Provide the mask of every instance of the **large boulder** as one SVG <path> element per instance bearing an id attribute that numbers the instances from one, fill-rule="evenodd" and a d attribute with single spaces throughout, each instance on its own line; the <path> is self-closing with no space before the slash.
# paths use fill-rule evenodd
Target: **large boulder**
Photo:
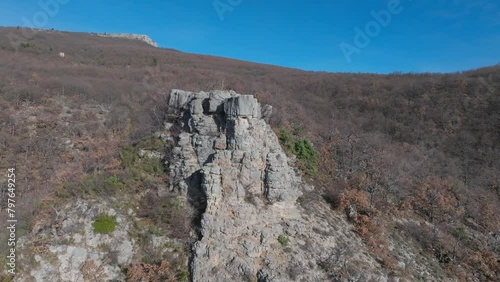
<path id="1" fill-rule="evenodd" d="M 188 104 L 192 99 L 195 95 L 196 94 L 191 92 L 180 90 L 175 89 L 171 91 L 169 102 L 169 108 L 172 112 L 173 111 L 185 110 Z"/>
<path id="2" fill-rule="evenodd" d="M 261 107 L 257 100 L 251 95 L 243 95 L 235 97 L 226 100 L 224 106 L 224 110 L 228 118 L 235 118 L 239 117 L 254 118 L 260 119 L 261 115 Z"/>

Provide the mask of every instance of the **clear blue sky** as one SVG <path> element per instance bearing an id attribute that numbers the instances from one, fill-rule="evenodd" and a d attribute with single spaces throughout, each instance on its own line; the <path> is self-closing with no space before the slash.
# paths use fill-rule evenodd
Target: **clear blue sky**
<path id="1" fill-rule="evenodd" d="M 214 55 L 309 70 L 340 72 L 368 72 L 387 73 L 395 71 L 411 72 L 447 72 L 465 70 L 500 63 L 500 0 L 400 0 L 400 6 L 393 6 L 397 0 L 369 0 L 347 1 L 323 0 L 309 1 L 299 0 L 102 0 L 40 0 L 1 0 L 0 5 L 0 26 L 23 26 L 27 25 L 72 31 L 136 33 L 147 34 L 162 47 L 172 48 L 187 52 Z M 370 23 L 374 18 L 370 11 L 378 12 L 383 10 L 391 15 L 390 22 L 383 16 L 382 25 Z M 58 1 L 59 10 L 49 14 L 44 11 L 40 3 Z M 370 42 L 359 40 L 355 43 L 356 27 L 364 32 L 368 24 L 370 35 L 366 35 Z M 345 50 L 351 51 L 350 62 L 346 59 Z M 38 24 L 32 19 L 35 15 L 39 16 Z M 217 12 L 214 3 L 218 3 L 221 10 Z M 239 4 L 232 7 L 223 5 L 226 3 Z M 47 15 L 44 26 L 43 12 Z M 340 49 L 342 43 L 349 48 Z M 24 23 L 24 17 L 31 23 Z"/>

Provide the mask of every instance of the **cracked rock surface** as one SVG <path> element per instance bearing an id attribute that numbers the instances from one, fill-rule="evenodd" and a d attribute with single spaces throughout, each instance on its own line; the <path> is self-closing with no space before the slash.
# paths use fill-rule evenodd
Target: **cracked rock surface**
<path id="1" fill-rule="evenodd" d="M 262 106 L 252 95 L 241 95 L 231 91 L 220 91 L 193 93 L 180 90 L 173 90 L 170 97 L 170 114 L 178 115 L 177 125 L 180 129 L 169 165 L 171 189 L 187 196 L 200 213 L 199 240 L 193 244 L 190 270 L 193 281 L 331 281 L 332 275 L 319 266 L 324 261 L 330 260 L 333 254 L 347 243 L 352 251 L 349 260 L 361 262 L 366 271 L 360 279 L 383 281 L 387 279 L 374 259 L 361 250 L 363 246 L 359 238 L 349 231 L 349 224 L 339 215 L 332 212 L 325 203 L 315 203 L 316 213 L 307 212 L 296 200 L 302 195 L 304 186 L 299 174 L 293 169 L 293 163 L 282 150 L 277 137 L 266 121 L 271 113 L 270 105 Z"/>

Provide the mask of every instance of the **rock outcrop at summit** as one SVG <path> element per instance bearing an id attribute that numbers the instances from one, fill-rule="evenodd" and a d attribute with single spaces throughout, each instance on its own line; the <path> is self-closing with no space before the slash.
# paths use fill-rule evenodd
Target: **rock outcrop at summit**
<path id="1" fill-rule="evenodd" d="M 193 244 L 190 272 L 193 281 L 289 281 L 293 280 L 314 281 L 324 281 L 329 279 L 329 274 L 319 267 L 320 261 L 327 260 L 339 246 L 339 240 L 351 241 L 352 246 L 361 245 L 359 238 L 346 238 L 345 234 L 335 231 L 347 227 L 347 223 L 337 216 L 314 217 L 306 214 L 296 202 L 305 187 L 291 161 L 283 151 L 276 135 L 266 121 L 271 111 L 270 105 L 262 107 L 252 95 L 241 95 L 231 91 L 216 91 L 195 93 L 173 89 L 170 96 L 170 113 L 179 117 L 175 124 L 166 124 L 167 128 L 178 127 L 179 131 L 169 164 L 170 176 L 170 189 L 186 195 L 200 213 L 199 240 Z M 364 262 L 367 268 L 374 268 L 376 264 L 372 258 L 360 252 L 352 257 Z M 374 273 L 370 278 L 380 277 Z"/>
<path id="2" fill-rule="evenodd" d="M 101 37 L 120 38 L 125 38 L 125 39 L 142 41 L 152 46 L 157 47 L 158 47 L 157 43 L 151 39 L 148 35 L 138 34 L 131 34 L 113 33 L 98 33 L 100 34 L 95 34 Z"/>

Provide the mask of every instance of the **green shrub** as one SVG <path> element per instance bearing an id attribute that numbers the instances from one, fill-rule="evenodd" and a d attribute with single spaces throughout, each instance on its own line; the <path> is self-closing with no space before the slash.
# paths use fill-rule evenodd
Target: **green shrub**
<path id="1" fill-rule="evenodd" d="M 136 154 L 135 149 L 134 147 L 129 145 L 125 145 L 123 149 L 121 150 L 120 155 L 120 159 L 123 167 L 129 167 L 134 164 L 134 163 L 138 157 L 137 152 Z"/>
<path id="2" fill-rule="evenodd" d="M 280 234 L 277 239 L 279 243 L 280 243 L 282 247 L 286 247 L 287 246 L 289 241 L 287 237 L 285 235 L 281 234 Z"/>
<path id="3" fill-rule="evenodd" d="M 96 218 L 93 224 L 94 232 L 100 234 L 108 234 L 114 232 L 114 231 L 116 227 L 116 217 L 103 214 Z"/>
<path id="4" fill-rule="evenodd" d="M 122 190 L 124 187 L 124 185 L 117 176 L 113 175 L 106 178 L 105 183 L 105 190 L 109 191 L 110 190 L 116 191 L 117 190 Z"/>
<path id="5" fill-rule="evenodd" d="M 279 132 L 278 136 L 280 141 L 285 147 L 285 148 L 289 148 L 293 142 L 293 137 L 290 131 L 286 128 L 282 127 Z"/>
<path id="6" fill-rule="evenodd" d="M 179 270 L 176 275 L 176 280 L 180 282 L 185 282 L 189 281 L 189 272 L 185 270 Z"/>
<path id="7" fill-rule="evenodd" d="M 314 148 L 312 144 L 312 143 L 307 140 L 300 140 L 295 142 L 292 151 L 297 157 L 299 160 L 308 161 L 312 161 L 316 162 L 318 159 L 318 154 Z"/>
<path id="8" fill-rule="evenodd" d="M 157 158 L 142 158 L 138 155 L 141 150 L 156 151 L 164 152 L 168 146 L 161 139 L 152 137 L 141 140 L 137 145 L 133 146 L 127 145 L 121 150 L 120 154 L 120 158 L 123 168 L 134 170 L 143 171 L 150 174 L 154 174 L 164 172 L 164 168 L 163 164 L 161 160 Z"/>
<path id="9" fill-rule="evenodd" d="M 161 160 L 156 158 L 146 158 L 139 161 L 141 162 L 136 163 L 136 168 L 137 168 L 149 174 L 155 175 L 159 173 L 163 173 L 164 171 L 164 166 Z"/>
<path id="10" fill-rule="evenodd" d="M 123 189 L 125 186 L 118 176 L 114 175 L 110 175 L 106 173 L 93 173 L 82 178 L 80 187 L 83 194 L 98 195 L 112 195 L 117 192 Z"/>
<path id="11" fill-rule="evenodd" d="M 309 172 L 316 173 L 317 169 L 316 165 L 318 161 L 318 153 L 310 141 L 306 140 L 300 140 L 295 142 L 293 146 L 291 151 L 297 158 L 301 163 L 303 163 Z"/>
<path id="12" fill-rule="evenodd" d="M 291 153 L 295 155 L 300 166 L 304 169 L 306 173 L 313 174 L 318 171 L 317 167 L 318 159 L 318 153 L 311 142 L 305 139 L 298 139 L 298 135 L 301 131 L 299 127 L 295 127 L 294 132 L 296 134 L 292 134 L 290 130 L 286 128 L 282 127 L 279 132 L 278 137 L 286 151 Z"/>
<path id="13" fill-rule="evenodd" d="M 149 150 L 160 151 L 165 149 L 166 145 L 161 139 L 154 137 L 150 137 L 142 140 L 136 145 L 136 148 L 139 149 Z"/>
<path id="14" fill-rule="evenodd" d="M 458 226 L 453 230 L 453 234 L 457 239 L 462 240 L 466 239 L 467 238 L 467 234 L 465 228 L 462 226 Z"/>
<path id="15" fill-rule="evenodd" d="M 97 175 L 91 174 L 93 175 L 88 175 L 84 176 L 81 182 L 82 185 L 85 192 L 96 192 L 100 189 L 98 189 L 97 179 Z"/>

